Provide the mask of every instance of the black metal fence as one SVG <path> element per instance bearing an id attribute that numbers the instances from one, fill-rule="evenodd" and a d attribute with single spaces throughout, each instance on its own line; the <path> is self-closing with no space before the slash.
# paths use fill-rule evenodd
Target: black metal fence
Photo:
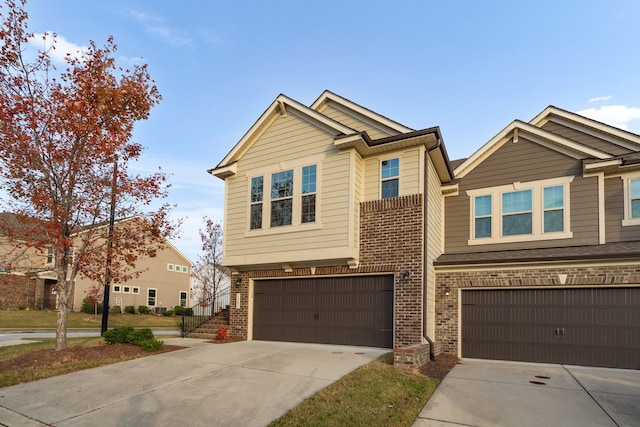
<path id="1" fill-rule="evenodd" d="M 181 332 L 183 337 L 200 326 L 219 314 L 230 305 L 230 288 L 227 288 L 198 303 L 192 307 L 187 308 L 182 312 L 181 323 Z"/>

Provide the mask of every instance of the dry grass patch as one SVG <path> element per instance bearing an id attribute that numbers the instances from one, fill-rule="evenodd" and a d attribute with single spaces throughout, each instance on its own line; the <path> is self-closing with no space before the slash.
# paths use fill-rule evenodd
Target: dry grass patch
<path id="1" fill-rule="evenodd" d="M 394 368 L 391 354 L 364 365 L 306 400 L 270 425 L 275 426 L 407 426 L 412 424 L 438 384 L 438 381 L 419 374 Z"/>

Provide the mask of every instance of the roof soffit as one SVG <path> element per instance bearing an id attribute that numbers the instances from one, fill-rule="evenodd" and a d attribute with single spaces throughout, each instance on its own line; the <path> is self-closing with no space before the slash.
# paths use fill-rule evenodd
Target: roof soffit
<path id="1" fill-rule="evenodd" d="M 311 109 L 321 112 L 329 105 L 348 115 L 366 123 L 371 126 L 387 134 L 392 135 L 403 133 L 408 133 L 414 130 L 384 116 L 380 114 L 361 106 L 349 100 L 327 90 L 325 90 L 317 100 L 311 105 Z"/>
<path id="2" fill-rule="evenodd" d="M 455 168 L 454 173 L 455 178 L 462 178 L 469 173 L 512 138 L 516 140 L 521 136 L 532 142 L 579 160 L 587 158 L 593 158 L 601 160 L 612 158 L 614 156 L 563 137 L 530 124 L 515 120 L 485 144 L 471 156 Z"/>

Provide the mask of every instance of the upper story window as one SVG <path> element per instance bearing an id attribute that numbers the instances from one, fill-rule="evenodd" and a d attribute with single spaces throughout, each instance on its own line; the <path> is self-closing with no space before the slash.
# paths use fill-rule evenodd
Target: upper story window
<path id="1" fill-rule="evenodd" d="M 568 238 L 572 237 L 569 220 L 569 191 L 573 176 L 515 184 L 467 191 L 471 199 L 471 235 L 468 244 L 473 245 Z"/>
<path id="2" fill-rule="evenodd" d="M 250 211 L 250 229 L 258 229 L 262 228 L 263 198 L 263 176 L 251 178 Z"/>
<path id="3" fill-rule="evenodd" d="M 257 233 L 261 230 L 265 233 L 288 230 L 294 230 L 286 226 L 296 226 L 314 224 L 318 224 L 317 210 L 318 204 L 318 187 L 320 168 L 317 164 L 305 164 L 301 162 L 278 171 L 250 177 L 250 190 L 248 231 Z M 285 161 L 277 166 L 285 166 Z"/>
<path id="4" fill-rule="evenodd" d="M 622 177 L 624 185 L 624 215 L 622 223 L 623 226 L 640 225 L 640 177 Z"/>
<path id="5" fill-rule="evenodd" d="M 381 161 L 381 198 L 399 197 L 399 158 L 394 158 Z"/>
<path id="6" fill-rule="evenodd" d="M 47 247 L 46 262 L 47 265 L 53 264 L 53 248 L 51 247 Z"/>

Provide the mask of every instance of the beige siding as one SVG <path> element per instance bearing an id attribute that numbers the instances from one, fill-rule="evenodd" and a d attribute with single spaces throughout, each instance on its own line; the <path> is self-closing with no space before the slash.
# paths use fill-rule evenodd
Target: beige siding
<path id="1" fill-rule="evenodd" d="M 444 252 L 443 220 L 444 216 L 444 199 L 441 193 L 440 184 L 440 180 L 430 159 L 429 158 L 427 166 L 428 170 L 427 187 L 427 224 L 426 263 L 425 261 L 426 275 L 426 293 L 425 297 L 426 305 L 426 317 L 427 335 L 434 340 L 435 336 L 435 300 L 439 297 L 436 293 L 435 282 L 435 273 L 433 265 L 433 261 Z"/>
<path id="2" fill-rule="evenodd" d="M 324 249 L 349 246 L 348 219 L 351 213 L 349 203 L 350 153 L 339 153 L 333 144 L 333 137 L 294 115 L 290 114 L 285 117 L 280 116 L 255 142 L 244 155 L 238 166 L 237 174 L 226 179 L 227 195 L 225 234 L 225 258 L 235 257 L 258 256 L 262 254 L 273 254 L 278 247 L 283 251 L 298 251 L 308 249 Z M 287 226 L 272 230 L 272 234 L 248 233 L 249 182 L 251 176 L 266 175 L 289 168 L 288 164 L 305 164 L 307 159 L 317 159 L 325 156 L 319 165 L 319 177 L 317 199 L 317 215 L 322 229 L 302 230 Z M 294 185 L 299 185 L 299 176 L 294 176 Z M 267 215 L 266 201 L 262 211 Z M 266 196 L 269 189 L 265 189 Z"/>
<path id="3" fill-rule="evenodd" d="M 422 179 L 420 175 L 420 163 L 422 160 L 421 150 L 415 149 L 390 154 L 385 152 L 384 156 L 375 156 L 366 158 L 365 163 L 365 201 L 380 200 L 380 162 L 385 159 L 400 158 L 399 196 L 403 196 L 421 193 L 421 187 Z"/>
<path id="4" fill-rule="evenodd" d="M 587 146 L 615 156 L 630 153 L 630 150 L 590 135 L 566 127 L 560 124 L 553 122 L 548 122 L 541 128 L 543 129 Z"/>
<path id="5" fill-rule="evenodd" d="M 530 248 L 598 244 L 598 211 L 597 178 L 582 178 L 582 167 L 580 161 L 528 141 L 521 137 L 518 143 L 507 142 L 459 182 L 459 195 L 446 198 L 445 233 L 447 237 L 446 246 L 446 253 L 508 250 Z M 573 235 L 572 239 L 493 244 L 468 246 L 470 236 L 470 199 L 465 191 L 514 183 L 561 177 L 576 176 L 570 186 L 570 225 Z"/>
<path id="6" fill-rule="evenodd" d="M 352 244 L 354 248 L 359 248 L 360 244 L 360 205 L 364 200 L 364 173 L 365 163 L 363 158 L 354 150 L 352 154 L 354 157 L 354 173 L 353 180 L 354 192 L 353 190 L 354 198 L 352 202 L 353 218 L 353 223 Z"/>
<path id="7" fill-rule="evenodd" d="M 606 243 L 626 241 L 635 241 L 640 240 L 640 225 L 626 226 L 622 226 L 622 222 L 624 215 L 624 199 L 623 180 L 618 176 L 605 179 L 605 223 L 606 237 Z"/>
<path id="8" fill-rule="evenodd" d="M 355 115 L 349 115 L 337 109 L 333 105 L 329 105 L 322 109 L 321 113 L 359 132 L 366 131 L 369 136 L 373 139 L 377 139 L 387 137 L 398 133 L 391 133 L 385 132 L 375 127 L 371 124 L 366 122 L 364 118 L 360 118 Z"/>
<path id="9" fill-rule="evenodd" d="M 136 265 L 137 270 L 144 271 L 139 277 L 124 283 L 119 283 L 121 287 L 127 286 L 140 288 L 140 295 L 113 292 L 114 284 L 111 284 L 111 291 L 109 305 L 112 307 L 116 305 L 118 297 L 122 299 L 122 307 L 129 305 L 135 306 L 137 311 L 138 305 L 147 305 L 147 289 L 152 288 L 157 289 L 156 296 L 156 307 L 162 307 L 170 309 L 179 304 L 179 293 L 184 290 L 189 296 L 191 267 L 190 262 L 168 245 L 164 250 L 158 250 L 154 258 L 149 257 L 139 260 Z M 93 286 L 104 287 L 103 283 L 94 282 L 79 276 L 76 280 L 76 286 L 73 310 L 79 310 L 88 290 Z M 168 271 L 168 264 L 187 266 L 187 273 Z"/>

